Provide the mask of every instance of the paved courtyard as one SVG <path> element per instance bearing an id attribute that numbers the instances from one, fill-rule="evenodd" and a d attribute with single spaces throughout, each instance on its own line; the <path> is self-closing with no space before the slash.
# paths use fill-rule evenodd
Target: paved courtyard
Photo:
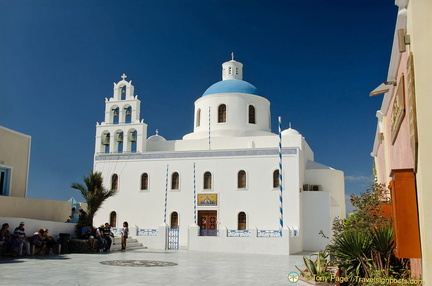
<path id="1" fill-rule="evenodd" d="M 288 281 L 288 273 L 296 270 L 295 265 L 303 265 L 302 255 L 294 255 L 288 256 L 215 253 L 196 252 L 184 250 L 174 251 L 162 251 L 143 249 L 120 252 L 85 254 L 66 254 L 51 256 L 15 258 L 0 257 L 0 285 L 139 285 L 297 285 Z"/>

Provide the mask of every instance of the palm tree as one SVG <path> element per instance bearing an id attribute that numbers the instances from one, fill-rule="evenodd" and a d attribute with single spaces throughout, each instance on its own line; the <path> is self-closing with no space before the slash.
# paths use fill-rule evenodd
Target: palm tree
<path id="1" fill-rule="evenodd" d="M 117 189 L 106 190 L 103 186 L 103 180 L 101 172 L 96 172 L 90 171 L 89 176 L 84 176 L 83 182 L 84 180 L 85 185 L 77 183 L 72 183 L 71 187 L 80 191 L 82 196 L 86 200 L 87 204 L 88 218 L 88 224 L 93 226 L 93 219 L 96 213 L 106 199 L 113 196 L 117 193 Z"/>

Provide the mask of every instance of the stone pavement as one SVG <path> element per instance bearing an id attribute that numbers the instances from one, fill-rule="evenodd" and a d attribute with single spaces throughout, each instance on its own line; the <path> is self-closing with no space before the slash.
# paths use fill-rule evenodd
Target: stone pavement
<path id="1" fill-rule="evenodd" d="M 196 252 L 184 250 L 172 251 L 140 249 L 120 252 L 85 254 L 65 254 L 50 256 L 28 257 L 20 258 L 0 257 L 0 285 L 144 285 L 297 285 L 288 281 L 288 273 L 294 271 L 298 272 L 294 265 L 303 265 L 302 255 L 293 255 L 289 256 Z M 164 266 L 165 262 L 172 265 Z"/>

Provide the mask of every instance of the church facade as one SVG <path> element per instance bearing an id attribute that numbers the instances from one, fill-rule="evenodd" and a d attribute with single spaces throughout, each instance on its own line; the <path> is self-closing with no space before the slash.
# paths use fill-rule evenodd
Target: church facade
<path id="1" fill-rule="evenodd" d="M 243 64 L 233 59 L 222 64 L 222 80 L 209 87 L 195 103 L 193 132 L 185 135 L 181 140 L 167 140 L 158 134 L 148 136 L 146 123 L 140 119 L 140 102 L 134 94 L 134 87 L 124 74 L 122 80 L 114 84 L 114 95 L 105 101 L 105 120 L 96 126 L 94 170 L 102 172 L 106 188 L 118 188 L 117 195 L 107 200 L 97 214 L 94 221 L 99 224 L 109 221 L 114 227 L 121 228 L 122 221 L 127 221 L 139 238 L 151 248 L 152 244 L 150 236 L 160 236 L 162 231 L 169 241 L 171 234 L 170 230 L 176 231 L 176 241 L 181 248 L 214 251 L 235 251 L 254 253 L 254 242 L 260 243 L 260 253 L 278 253 L 276 240 L 289 245 L 282 252 L 291 253 L 324 249 L 331 236 L 331 227 L 334 217 L 345 217 L 345 201 L 343 172 L 315 162 L 313 152 L 302 135 L 291 127 L 276 134 L 271 132 L 270 102 L 260 95 L 257 88 L 243 79 Z M 170 248 L 168 243 L 154 248 Z"/>

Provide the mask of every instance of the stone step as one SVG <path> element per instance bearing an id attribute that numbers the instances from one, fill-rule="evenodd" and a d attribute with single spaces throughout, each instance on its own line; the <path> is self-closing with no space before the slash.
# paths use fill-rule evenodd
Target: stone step
<path id="1" fill-rule="evenodd" d="M 130 237 L 129 236 L 126 242 L 126 249 L 145 249 L 148 247 L 143 246 L 142 243 L 138 242 L 137 239 L 134 239 Z M 120 251 L 121 249 L 121 237 L 114 237 L 112 246 L 111 247 L 111 251 Z"/>

